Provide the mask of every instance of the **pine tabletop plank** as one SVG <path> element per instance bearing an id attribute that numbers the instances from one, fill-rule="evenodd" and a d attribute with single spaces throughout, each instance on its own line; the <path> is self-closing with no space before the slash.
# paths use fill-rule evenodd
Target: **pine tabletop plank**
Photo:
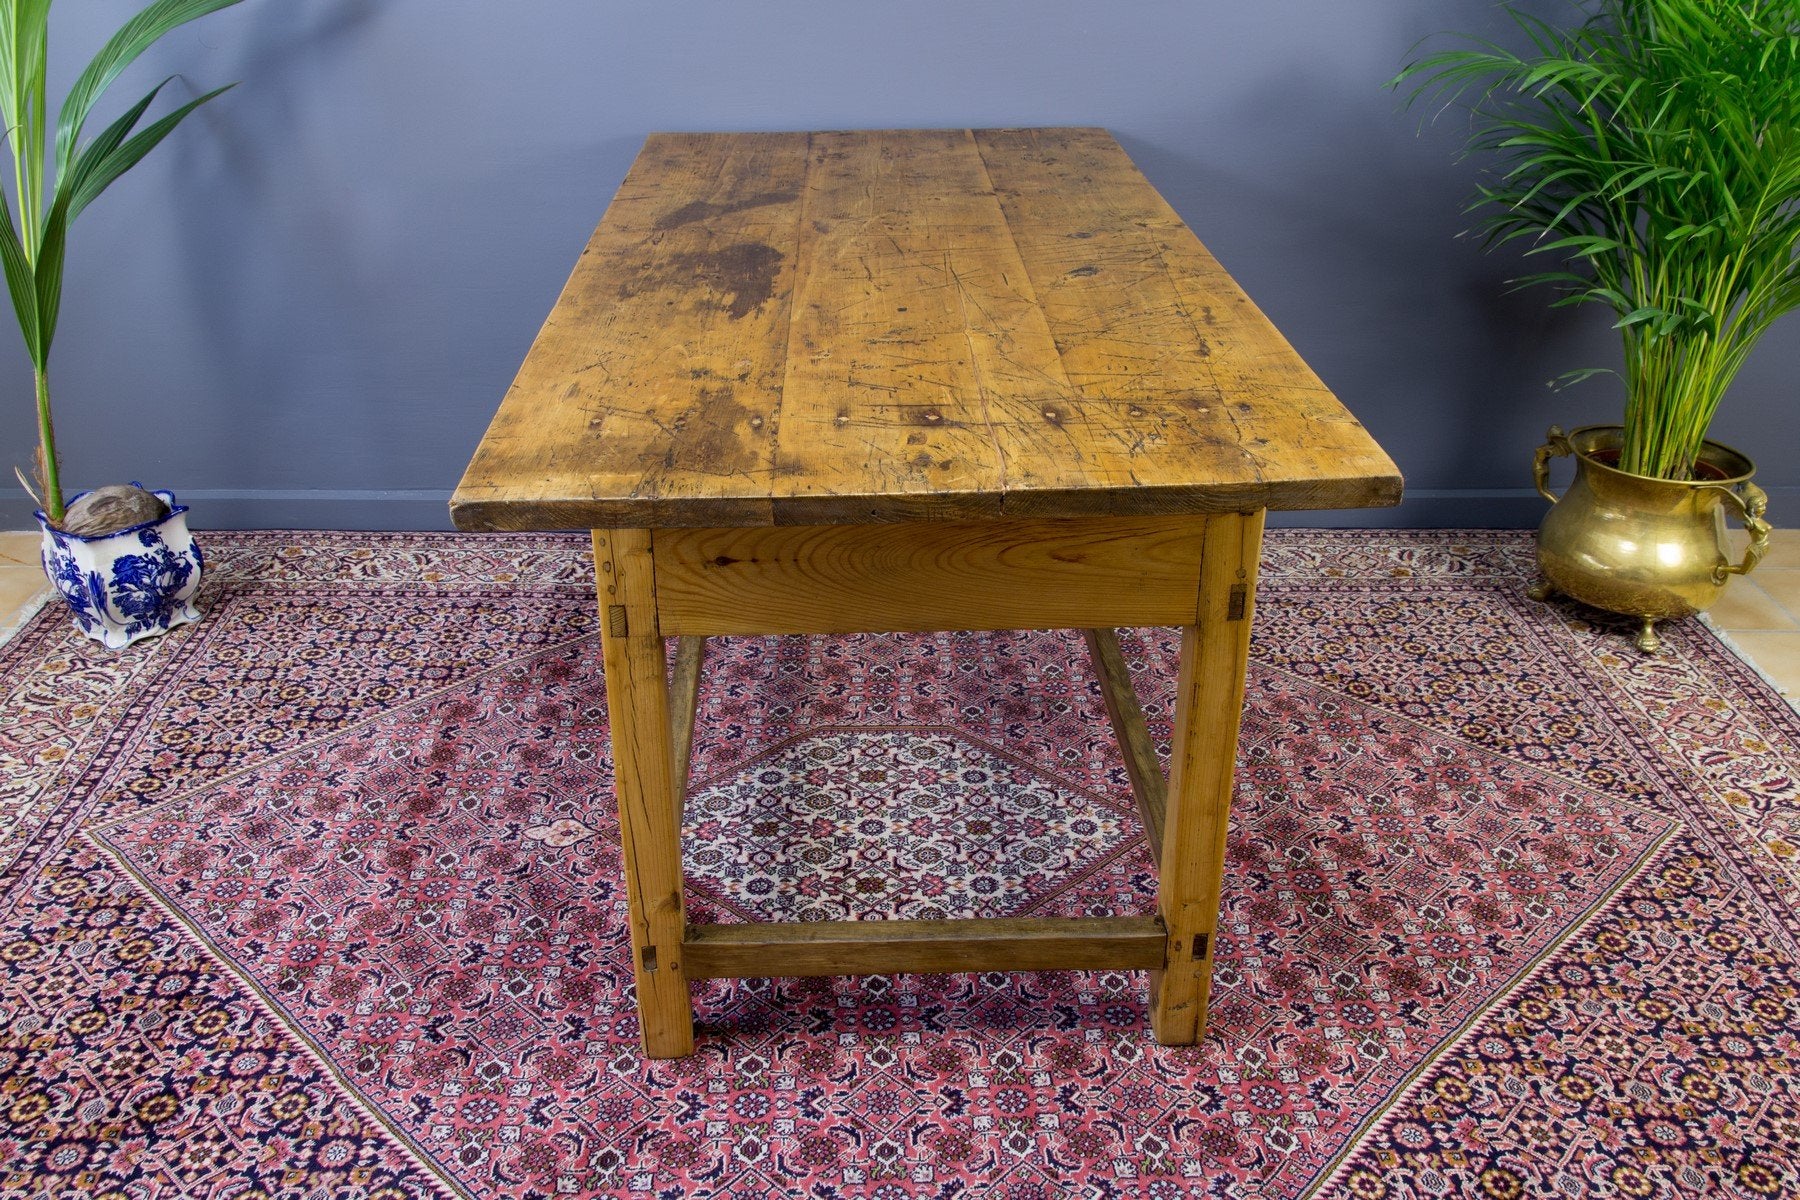
<path id="1" fill-rule="evenodd" d="M 652 135 L 638 157 L 525 359 L 450 504 L 460 529 L 643 528 L 856 524 L 916 520 L 1120 516 L 1393 505 L 1402 487 L 1396 467 L 1198 241 L 1104 129 L 1057 128 Z"/>

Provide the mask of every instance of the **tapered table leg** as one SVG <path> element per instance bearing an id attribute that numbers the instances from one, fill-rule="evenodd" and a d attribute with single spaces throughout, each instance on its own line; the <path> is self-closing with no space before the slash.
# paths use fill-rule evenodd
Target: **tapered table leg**
<path id="1" fill-rule="evenodd" d="M 1252 608 L 1264 515 L 1260 510 L 1250 514 L 1225 514 L 1207 517 L 1201 572 L 1198 624 L 1183 630 L 1168 787 L 1166 819 L 1159 874 L 1159 906 L 1168 933 L 1165 969 L 1151 974 L 1151 1024 L 1156 1041 L 1165 1045 L 1193 1045 L 1204 1031 L 1210 991 L 1230 805 L 1250 638 Z"/>
<path id="2" fill-rule="evenodd" d="M 644 1050 L 652 1059 L 690 1055 L 694 1045 L 691 1000 L 681 956 L 685 922 L 680 852 L 680 802 L 675 777 L 664 642 L 658 630 L 650 533 L 644 530 L 596 530 L 593 535 L 608 711 L 622 837 L 623 869 L 628 897 L 634 972 Z"/>

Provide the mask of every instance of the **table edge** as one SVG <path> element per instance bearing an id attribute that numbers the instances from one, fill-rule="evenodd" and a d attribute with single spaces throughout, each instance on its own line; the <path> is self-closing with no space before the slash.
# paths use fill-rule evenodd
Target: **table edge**
<path id="1" fill-rule="evenodd" d="M 1153 488 L 1095 493 L 1090 491 L 844 496 L 723 498 L 719 497 L 523 500 L 485 493 L 490 490 L 462 485 L 453 494 L 448 506 L 454 527 L 465 532 L 533 531 L 608 528 L 709 528 L 822 525 L 862 525 L 969 520 L 1080 519 L 1127 516 L 1198 516 L 1224 512 L 1341 510 L 1395 507 L 1403 499 L 1404 479 L 1396 474 L 1291 483 Z"/>

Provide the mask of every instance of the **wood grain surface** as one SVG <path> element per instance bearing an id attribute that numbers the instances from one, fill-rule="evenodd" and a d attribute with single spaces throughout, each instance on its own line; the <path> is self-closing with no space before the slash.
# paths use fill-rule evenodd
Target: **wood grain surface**
<path id="1" fill-rule="evenodd" d="M 1192 1045 L 1206 1028 L 1237 746 L 1242 711 L 1264 514 L 1246 516 L 1222 515 L 1208 518 L 1198 624 L 1183 629 L 1174 710 L 1164 840 L 1158 860 L 1158 902 L 1168 935 L 1167 963 L 1150 978 L 1151 1025 L 1156 1040 L 1163 1045 Z"/>
<path id="2" fill-rule="evenodd" d="M 653 531 L 659 624 L 666 635 L 739 635 L 991 629 L 1041 629 L 1192 624 L 1196 620 L 1204 522 L 1193 518 L 1136 517 L 1077 520 L 968 521 L 854 526 L 815 526 Z"/>
<path id="3" fill-rule="evenodd" d="M 1113 918 L 1018 918 L 938 920 L 882 920 L 690 925 L 683 950 L 692 977 L 781 977 L 913 972 L 944 973 L 963 971 L 1089 969 L 1156 969 L 1164 962 L 1165 934 L 1156 916 Z"/>
<path id="4" fill-rule="evenodd" d="M 622 864 L 628 900 L 633 970 L 644 1050 L 652 1058 L 680 1057 L 693 1052 L 691 996 L 681 961 L 685 916 L 680 846 L 680 798 L 676 790 L 664 642 L 657 632 L 649 533 L 641 530 L 598 530 L 593 533 L 606 694 L 621 833 Z"/>
<path id="5" fill-rule="evenodd" d="M 910 520 L 1170 514 L 1395 504 L 1402 484 L 1393 465 L 1100 128 L 653 135 L 646 143 L 521 367 L 451 503 L 459 528 L 502 529 L 863 524 Z"/>
<path id="6" fill-rule="evenodd" d="M 678 642 L 675 660 L 670 676 L 668 701 L 672 748 L 672 785 L 677 803 L 676 810 L 678 823 L 684 812 L 697 713 L 699 688 L 707 650 L 706 638 L 700 637 L 680 637 Z"/>
<path id="7" fill-rule="evenodd" d="M 1161 860 L 1167 804 L 1167 784 L 1114 628 L 1092 628 L 1082 630 L 1092 664 L 1100 682 L 1106 710 L 1124 761 L 1135 802 L 1145 824 L 1147 841 L 1154 860 Z"/>

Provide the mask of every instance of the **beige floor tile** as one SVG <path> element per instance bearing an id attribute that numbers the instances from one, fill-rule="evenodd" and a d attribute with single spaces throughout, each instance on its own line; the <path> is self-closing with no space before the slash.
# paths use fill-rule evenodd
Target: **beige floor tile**
<path id="1" fill-rule="evenodd" d="M 1800 570 L 1800 529 L 1776 529 L 1771 532 L 1769 550 L 1763 562 L 1764 566 L 1775 569 L 1789 569 Z"/>
<path id="2" fill-rule="evenodd" d="M 39 551 L 42 536 L 36 532 L 0 532 L 0 567 L 25 565 L 36 567 L 39 562 Z"/>
<path id="3" fill-rule="evenodd" d="M 1771 532 L 1769 549 L 1759 569 L 1800 570 L 1800 529 L 1776 529 Z M 1742 529 L 1730 528 L 1728 537 L 1734 559 L 1739 559 L 1748 541 L 1747 535 Z"/>
<path id="4" fill-rule="evenodd" d="M 1770 569 L 1757 570 L 1750 579 L 1767 595 L 1792 615 L 1800 616 L 1800 570 Z"/>
<path id="5" fill-rule="evenodd" d="M 1731 580 L 1721 597 L 1707 612 L 1715 627 L 1728 631 L 1755 630 L 1800 630 L 1800 624 L 1790 612 L 1758 586 L 1758 579 L 1740 578 Z"/>
<path id="6" fill-rule="evenodd" d="M 41 570 L 36 567 L 0 566 L 0 627 L 8 626 L 24 606 L 41 592 L 47 590 L 48 585 Z"/>
<path id="7" fill-rule="evenodd" d="M 1800 696 L 1800 631 L 1788 632 L 1768 631 L 1731 632 L 1730 637 L 1747 659 L 1752 662 L 1778 686 L 1784 694 L 1791 697 Z"/>

